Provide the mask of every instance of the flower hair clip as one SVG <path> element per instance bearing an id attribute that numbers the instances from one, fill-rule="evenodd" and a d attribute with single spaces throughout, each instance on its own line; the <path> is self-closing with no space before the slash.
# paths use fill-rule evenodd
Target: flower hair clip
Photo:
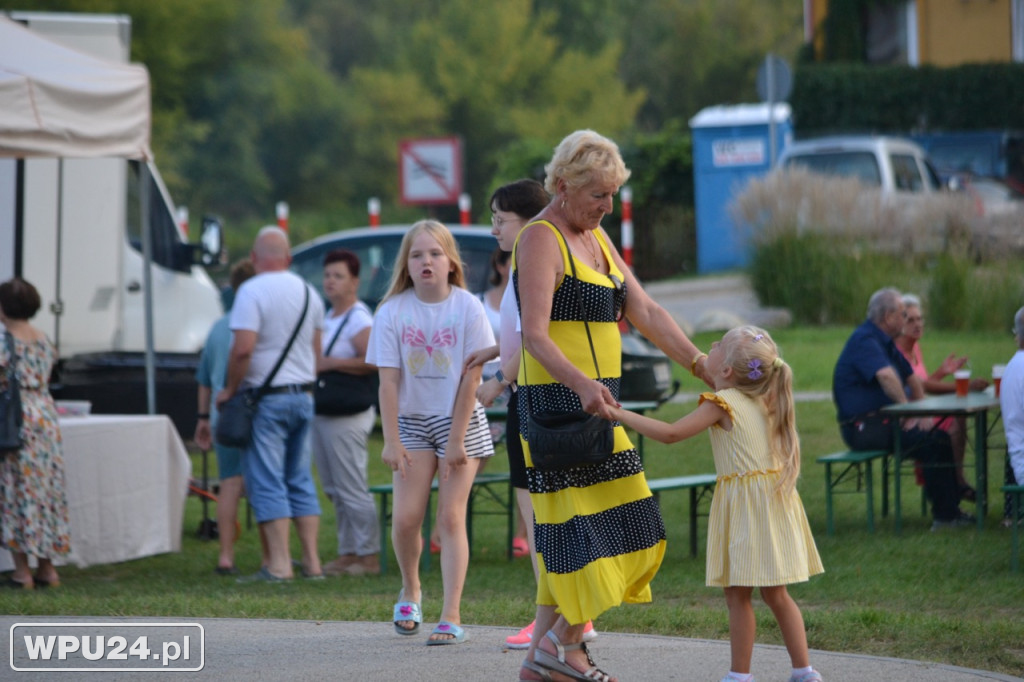
<path id="1" fill-rule="evenodd" d="M 765 334 L 759 333 L 754 336 L 752 340 L 755 342 L 757 342 L 763 339 Z"/>
<path id="2" fill-rule="evenodd" d="M 761 361 L 755 357 L 748 362 L 748 366 L 751 371 L 747 374 L 747 378 L 755 381 L 759 379 L 764 375 L 760 368 L 761 366 Z"/>

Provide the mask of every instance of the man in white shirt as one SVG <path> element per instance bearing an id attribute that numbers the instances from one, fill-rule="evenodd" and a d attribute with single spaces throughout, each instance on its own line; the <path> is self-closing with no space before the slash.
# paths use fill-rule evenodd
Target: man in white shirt
<path id="1" fill-rule="evenodd" d="M 1018 349 L 1004 370 L 1000 390 L 1000 403 L 1010 464 L 1017 484 L 1024 484 L 1024 306 L 1015 313 L 1013 330 Z"/>
<path id="2" fill-rule="evenodd" d="M 252 424 L 252 440 L 243 453 L 242 467 L 246 490 L 259 527 L 265 563 L 257 574 L 243 578 L 239 581 L 281 581 L 293 578 L 289 538 L 290 522 L 294 522 L 302 548 L 302 572 L 304 577 L 322 577 L 317 542 L 320 508 L 311 470 L 310 450 L 306 441 L 314 413 L 312 390 L 315 379 L 315 363 L 321 344 L 324 309 L 321 297 L 309 288 L 303 279 L 288 270 L 291 258 L 287 234 L 277 226 L 268 226 L 259 231 L 250 255 L 256 274 L 238 290 L 229 321 L 233 339 L 225 387 L 216 400 L 219 406 L 238 391 L 260 387 L 282 355 L 301 316 L 302 320 L 295 338 L 258 405 Z"/>

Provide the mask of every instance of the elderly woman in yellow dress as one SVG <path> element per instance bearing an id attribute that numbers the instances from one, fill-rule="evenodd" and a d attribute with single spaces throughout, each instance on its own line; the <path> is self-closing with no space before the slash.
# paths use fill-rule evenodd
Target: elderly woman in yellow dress
<path id="1" fill-rule="evenodd" d="M 601 464 L 552 472 L 534 468 L 525 429 L 529 413 L 585 411 L 597 415 L 603 405 L 617 405 L 621 365 L 621 338 L 617 321 L 623 316 L 674 360 L 702 379 L 706 359 L 667 313 L 646 294 L 602 228 L 601 219 L 613 210 L 613 197 L 630 175 L 614 142 L 588 129 L 569 134 L 558 146 L 546 169 L 545 188 L 554 199 L 519 235 L 513 260 L 525 355 L 519 374 L 521 417 L 520 431 L 526 456 L 528 482 L 536 520 L 535 537 L 540 570 L 535 631 L 519 679 L 575 679 L 611 682 L 615 679 L 597 668 L 582 641 L 584 624 L 622 602 L 639 603 L 651 601 L 650 583 L 664 556 L 665 532 L 658 506 L 649 489 L 637 451 L 620 425 L 615 426 L 615 452 Z M 596 358 L 592 357 L 588 327 Z"/>

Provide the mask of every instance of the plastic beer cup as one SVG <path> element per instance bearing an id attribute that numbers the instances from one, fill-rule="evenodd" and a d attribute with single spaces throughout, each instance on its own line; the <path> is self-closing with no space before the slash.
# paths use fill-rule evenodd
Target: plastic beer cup
<path id="1" fill-rule="evenodd" d="M 1006 366 L 1002 364 L 995 364 L 992 369 L 992 373 L 994 388 L 994 394 L 996 398 L 1000 397 L 1000 389 L 1002 377 Z"/>
<path id="2" fill-rule="evenodd" d="M 954 372 L 956 392 L 957 397 L 966 397 L 968 393 L 971 370 L 967 369 L 962 369 Z"/>

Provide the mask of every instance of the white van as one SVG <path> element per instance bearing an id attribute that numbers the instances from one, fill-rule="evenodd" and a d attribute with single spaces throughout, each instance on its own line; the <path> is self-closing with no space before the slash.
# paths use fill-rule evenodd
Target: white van
<path id="1" fill-rule="evenodd" d="M 931 193 L 940 191 L 941 183 L 923 148 L 913 142 L 901 138 L 884 136 L 836 136 L 793 142 L 784 148 L 778 159 L 778 168 L 801 167 L 811 172 L 855 178 L 870 187 L 877 187 L 885 194 L 910 193 Z"/>
<path id="2" fill-rule="evenodd" d="M 201 244 L 190 243 L 175 219 L 175 206 L 154 163 L 116 158 L 4 158 L 0 160 L 0 281 L 20 275 L 37 287 L 44 305 L 33 320 L 57 346 L 61 363 L 50 387 L 57 398 L 89 401 L 96 413 L 139 413 L 147 410 L 145 375 L 145 304 L 146 268 L 142 248 L 143 226 L 148 223 L 152 261 L 150 272 L 158 412 L 169 414 L 183 435 L 193 434 L 196 396 L 194 370 L 209 328 L 223 313 L 220 292 L 201 264 L 214 262 L 221 249 L 221 228 L 215 217 L 204 217 Z M 127 15 L 12 12 L 6 16 L 52 42 L 116 63 L 129 61 L 131 18 Z M 147 171 L 148 215 L 144 215 L 139 185 L 144 163 Z M 48 43 L 39 42 L 40 61 L 46 59 Z"/>

